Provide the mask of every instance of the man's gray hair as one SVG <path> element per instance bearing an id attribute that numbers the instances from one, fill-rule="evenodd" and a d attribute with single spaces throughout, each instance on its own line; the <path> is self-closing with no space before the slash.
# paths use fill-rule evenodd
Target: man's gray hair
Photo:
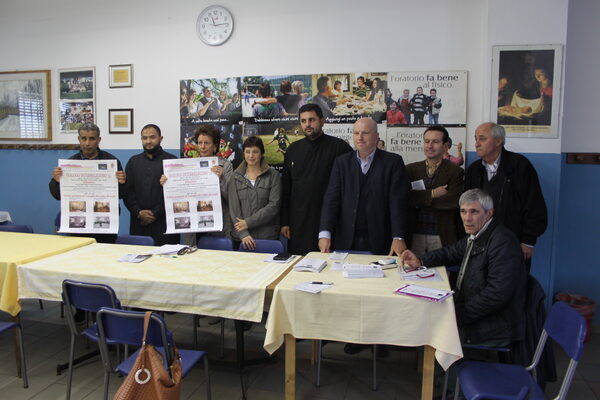
<path id="1" fill-rule="evenodd" d="M 92 131 L 96 132 L 96 136 L 99 137 L 100 135 L 100 131 L 99 127 L 95 124 L 90 122 L 87 122 L 78 128 L 78 134 L 80 134 L 82 130 L 83 131 Z"/>
<path id="2" fill-rule="evenodd" d="M 489 126 L 490 132 L 492 137 L 501 141 L 502 145 L 506 144 L 505 143 L 505 131 L 504 127 L 495 123 L 491 122 L 490 121 Z"/>
<path id="3" fill-rule="evenodd" d="M 459 207 L 466 203 L 479 202 L 484 210 L 487 212 L 493 209 L 493 200 L 491 196 L 483 190 L 479 189 L 470 189 L 462 194 L 459 199 Z"/>

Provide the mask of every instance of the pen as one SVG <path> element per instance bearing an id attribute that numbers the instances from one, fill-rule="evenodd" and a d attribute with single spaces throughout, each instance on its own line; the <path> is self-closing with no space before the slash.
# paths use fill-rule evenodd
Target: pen
<path id="1" fill-rule="evenodd" d="M 328 285 L 333 285 L 333 282 L 322 282 L 314 281 L 309 283 L 311 284 Z"/>

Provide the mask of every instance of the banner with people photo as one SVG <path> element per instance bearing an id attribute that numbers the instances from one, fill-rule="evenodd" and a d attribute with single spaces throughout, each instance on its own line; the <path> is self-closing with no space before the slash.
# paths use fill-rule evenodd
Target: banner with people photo
<path id="1" fill-rule="evenodd" d="M 361 117 L 371 117 L 377 122 L 381 141 L 378 147 L 400 154 L 407 160 L 422 159 L 423 155 L 422 145 L 419 150 L 401 143 L 417 133 L 421 136 L 427 125 L 442 125 L 446 127 L 466 127 L 467 71 L 428 71 L 422 72 L 349 72 L 306 75 L 246 76 L 239 77 L 181 80 L 180 85 L 181 138 L 181 157 L 186 158 L 198 156 L 194 134 L 197 127 L 203 124 L 213 124 L 221 134 L 221 141 L 217 155 L 229 160 L 235 169 L 243 159 L 242 144 L 246 137 L 254 135 L 260 136 L 265 146 L 265 158 L 272 167 L 281 168 L 288 145 L 304 137 L 298 118 L 298 109 L 307 102 L 320 105 L 326 120 L 323 130 L 327 134 L 341 138 L 352 145 L 352 124 Z M 451 130 L 455 148 L 465 142 L 465 129 Z"/>

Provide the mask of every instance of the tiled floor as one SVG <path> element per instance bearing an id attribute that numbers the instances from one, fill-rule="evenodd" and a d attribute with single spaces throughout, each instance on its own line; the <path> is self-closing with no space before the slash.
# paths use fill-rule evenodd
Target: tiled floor
<path id="1" fill-rule="evenodd" d="M 420 376 L 416 368 L 416 353 L 413 349 L 394 350 L 386 357 L 378 361 L 378 391 L 371 391 L 371 352 L 367 350 L 356 356 L 349 356 L 343 353 L 343 344 L 331 343 L 324 347 L 324 359 L 320 389 L 314 386 L 314 369 L 307 360 L 310 348 L 309 340 L 298 344 L 297 399 L 349 399 L 420 399 Z M 56 364 L 66 361 L 68 354 L 68 330 L 64 321 L 59 318 L 59 308 L 56 303 L 44 302 L 45 310 L 40 310 L 37 301 L 25 301 L 22 314 L 30 385 L 28 389 L 23 389 L 21 380 L 16 378 L 11 335 L 5 333 L 0 338 L 0 399 L 14 400 L 25 399 L 65 399 L 66 379 L 65 374 L 56 376 Z M 241 399 L 241 394 L 239 373 L 235 367 L 218 362 L 219 325 L 209 325 L 207 319 L 201 319 L 200 347 L 209 351 L 211 362 L 210 368 L 213 399 Z M 284 381 L 284 360 L 281 348 L 269 363 L 246 367 L 244 375 L 249 399 L 267 400 L 272 399 L 283 399 Z M 568 397 L 573 400 L 600 399 L 600 334 L 595 333 L 587 345 Z M 98 356 L 74 369 L 72 399 L 102 399 L 102 384 L 103 370 Z M 174 334 L 180 348 L 191 348 L 192 338 L 192 317 L 184 314 L 167 315 L 167 322 Z M 205 399 L 205 385 L 202 367 L 197 367 L 183 382 L 182 399 Z M 267 356 L 261 348 L 264 337 L 264 325 L 254 324 L 245 339 L 248 358 Z M 235 340 L 233 322 L 226 323 L 226 359 L 233 359 Z M 115 393 L 122 380 L 113 375 L 111 379 L 111 396 Z M 558 350 L 559 374 L 564 373 L 565 357 Z M 554 396 L 559 388 L 556 384 L 551 384 L 546 392 Z M 80 344 L 77 354 L 85 352 L 85 344 Z"/>

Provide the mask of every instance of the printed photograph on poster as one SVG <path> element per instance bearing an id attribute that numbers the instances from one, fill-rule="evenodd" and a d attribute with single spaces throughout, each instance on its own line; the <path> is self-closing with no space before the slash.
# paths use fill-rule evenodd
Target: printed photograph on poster
<path id="1" fill-rule="evenodd" d="M 243 138 L 243 125 L 232 125 L 208 124 L 215 127 L 220 133 L 220 140 L 219 145 L 215 150 L 217 156 L 226 159 L 232 163 L 234 170 L 243 160 L 243 154 L 242 150 Z M 199 156 L 195 134 L 197 128 L 205 124 L 199 123 L 191 124 L 181 125 L 181 134 L 180 138 L 181 154 L 181 158 L 195 158 Z"/>
<path id="2" fill-rule="evenodd" d="M 396 153 L 402 156 L 405 164 L 421 161 L 425 159 L 423 143 L 423 136 L 427 127 L 388 127 L 386 132 L 387 136 L 386 150 L 392 152 Z M 464 159 L 463 146 L 466 142 L 466 128 L 462 127 L 446 127 L 449 133 L 451 139 L 447 153 L 444 157 L 449 159 L 457 165 L 464 167 Z"/>
<path id="3" fill-rule="evenodd" d="M 385 99 L 387 110 L 386 117 L 388 126 L 434 125 L 455 126 L 466 126 L 467 86 L 467 71 L 416 71 L 414 72 L 389 72 Z"/>
<path id="4" fill-rule="evenodd" d="M 243 116 L 245 121 L 252 123 L 296 121 L 299 108 L 310 100 L 311 82 L 311 75 L 281 75 L 279 76 L 244 76 L 242 79 L 242 87 L 241 92 Z"/>
<path id="5" fill-rule="evenodd" d="M 493 57 L 492 61 L 491 110 L 492 119 L 504 127 L 508 137 L 522 137 L 553 138 L 558 137 L 559 126 L 558 119 L 562 72 L 562 45 L 526 45 L 524 46 L 493 46 L 492 51 Z"/>
<path id="6" fill-rule="evenodd" d="M 265 159 L 270 166 L 279 169 L 283 164 L 285 154 L 290 144 L 305 137 L 299 122 L 289 122 L 262 124 L 246 124 L 244 127 L 244 139 L 250 136 L 259 136 L 263 142 L 265 149 Z"/>
<path id="7" fill-rule="evenodd" d="M 238 123 L 241 119 L 242 115 L 240 91 L 241 87 L 240 78 L 218 78 L 183 80 L 180 81 L 180 114 L 182 123 L 196 123 L 200 122 L 209 123 L 228 123 L 233 124 Z"/>
<path id="8" fill-rule="evenodd" d="M 386 110 L 385 101 L 385 89 L 387 85 L 387 73 L 383 72 L 375 73 L 360 72 L 359 73 L 323 74 L 312 75 L 312 102 L 320 106 L 328 123 L 346 123 L 353 122 L 362 116 L 370 116 L 378 122 L 384 119 Z"/>
<path id="9" fill-rule="evenodd" d="M 163 160 L 164 172 L 168 179 L 163 186 L 167 226 L 166 233 L 206 232 L 223 230 L 223 222 L 220 185 L 219 177 L 211 169 L 218 164 L 217 156 L 185 159 Z"/>
<path id="10" fill-rule="evenodd" d="M 60 133 L 77 133 L 78 128 L 85 123 L 90 122 L 95 122 L 95 67 L 87 67 L 89 68 L 65 69 L 59 69 L 59 93 Z"/>
<path id="11" fill-rule="evenodd" d="M 119 192 L 116 174 L 117 170 L 117 160 L 82 160 L 60 159 L 58 165 L 62 170 L 62 176 L 60 180 L 61 206 L 61 216 L 59 232 L 64 233 L 79 233 L 90 234 L 100 233 L 113 234 L 118 233 L 119 225 Z"/>

